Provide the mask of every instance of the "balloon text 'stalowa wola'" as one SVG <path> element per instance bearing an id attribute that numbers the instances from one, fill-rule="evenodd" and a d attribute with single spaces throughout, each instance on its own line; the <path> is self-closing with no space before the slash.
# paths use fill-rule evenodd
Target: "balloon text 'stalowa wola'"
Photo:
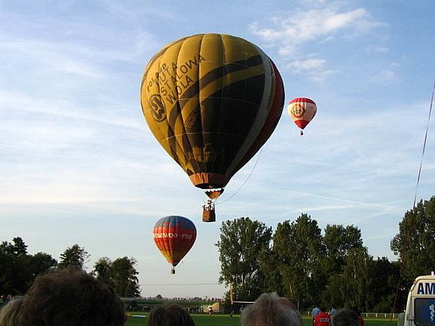
<path id="1" fill-rule="evenodd" d="M 167 152 L 186 172 L 195 186 L 204 189 L 224 188 L 232 176 L 250 160 L 271 135 L 281 116 L 284 103 L 284 92 L 282 79 L 272 60 L 258 47 L 244 39 L 228 35 L 214 34 L 201 34 L 180 39 L 166 46 L 151 59 L 144 72 L 141 88 L 141 105 L 147 123 L 155 137 Z"/>
<path id="2" fill-rule="evenodd" d="M 193 245 L 196 239 L 196 227 L 192 221 L 182 216 L 168 216 L 158 220 L 155 225 L 153 231 L 153 235 L 155 243 L 158 248 L 167 260 L 172 266 L 172 273 L 176 273 L 174 268 L 188 252 Z"/>

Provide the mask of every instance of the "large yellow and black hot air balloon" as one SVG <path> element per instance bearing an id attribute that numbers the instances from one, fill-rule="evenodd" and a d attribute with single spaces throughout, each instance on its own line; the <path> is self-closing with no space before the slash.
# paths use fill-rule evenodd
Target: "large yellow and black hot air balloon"
<path id="1" fill-rule="evenodd" d="M 141 105 L 147 123 L 155 137 L 171 157 L 181 166 L 195 186 L 206 190 L 207 195 L 213 200 L 219 196 L 233 175 L 250 160 L 271 135 L 282 113 L 284 98 L 283 82 L 276 67 L 270 58 L 257 46 L 241 38 L 223 34 L 199 34 L 180 39 L 166 46 L 151 59 L 144 72 L 141 87 Z"/>

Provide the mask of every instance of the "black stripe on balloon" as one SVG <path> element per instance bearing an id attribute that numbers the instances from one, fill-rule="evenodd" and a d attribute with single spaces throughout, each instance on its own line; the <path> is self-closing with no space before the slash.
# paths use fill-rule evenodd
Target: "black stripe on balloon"
<path id="1" fill-rule="evenodd" d="M 259 65 L 263 64 L 262 56 L 257 55 L 245 60 L 241 60 L 233 62 L 218 68 L 208 73 L 203 77 L 199 81 L 201 88 L 205 87 L 209 84 L 218 79 L 224 76 L 241 70 L 245 70 Z"/>
<path id="2" fill-rule="evenodd" d="M 255 120 L 263 98 L 264 86 L 265 80 L 264 75 L 258 75 L 245 80 L 236 82 L 226 87 L 204 100 L 202 104 L 210 109 L 210 113 L 208 121 L 202 121 L 202 132 L 203 142 L 213 144 L 213 149 L 217 157 L 216 161 L 211 161 L 202 166 L 203 171 L 226 174 L 228 168 L 237 154 L 249 133 Z M 231 93 L 240 94 L 238 97 L 227 95 Z"/>
<path id="3" fill-rule="evenodd" d="M 258 65 L 263 64 L 262 57 L 258 55 L 245 60 L 240 60 L 218 68 L 206 74 L 206 75 L 189 87 L 177 101 L 184 99 L 189 99 L 193 97 L 198 91 L 198 83 L 203 88 L 214 81 L 225 76 L 234 72 L 247 69 Z M 176 110 L 171 110 L 171 115 L 168 120 L 170 125 L 174 124 L 176 120 L 178 115 Z M 178 103 L 173 106 L 175 107 Z"/>
<path id="4" fill-rule="evenodd" d="M 214 146 L 209 148 L 211 154 L 215 156 L 215 160 L 207 162 L 198 161 L 192 156 L 188 157 L 189 163 L 193 165 L 195 172 L 211 172 L 221 174 L 225 174 L 228 167 L 249 133 L 257 115 L 262 100 L 265 80 L 263 75 L 257 75 L 245 80 L 235 82 L 219 90 L 202 101 L 200 105 L 207 107 L 209 119 L 200 121 L 186 129 L 182 137 L 185 151 L 185 155 L 192 153 L 192 147 L 203 147 L 203 144 L 211 144 Z M 201 109 L 197 107 L 191 112 L 197 112 Z"/>
<path id="5" fill-rule="evenodd" d="M 175 161 L 180 162 L 176 148 L 173 144 L 177 141 L 174 135 L 173 131 L 178 116 L 184 106 L 182 99 L 188 100 L 198 93 L 199 85 L 202 89 L 214 81 L 225 76 L 238 71 L 248 69 L 264 63 L 261 55 L 256 55 L 245 60 L 241 60 L 233 62 L 215 69 L 207 74 L 187 89 L 183 94 L 175 103 L 168 118 L 168 123 L 169 125 L 167 137 L 171 151 L 171 155 Z M 183 151 L 184 161 L 192 160 L 193 158 L 188 158 L 188 153 L 192 152 L 190 144 L 188 140 L 187 135 L 183 134 L 182 139 L 182 145 L 185 150 Z M 234 85 L 240 82 L 236 82 L 226 86 L 222 89 L 217 91 L 217 93 L 226 94 L 233 96 L 239 94 L 243 94 L 243 98 L 246 98 L 246 89 L 242 92 L 224 92 L 225 89 L 229 90 L 229 89 L 233 90 Z M 255 92 L 262 99 L 264 88 L 264 83 L 259 87 L 255 87 Z M 256 76 L 240 81 L 243 83 L 250 81 L 248 80 L 256 79 Z M 187 171 L 188 175 L 195 173 L 193 171 Z M 264 81 L 264 73 L 261 77 Z M 250 83 L 252 87 L 256 83 Z"/>

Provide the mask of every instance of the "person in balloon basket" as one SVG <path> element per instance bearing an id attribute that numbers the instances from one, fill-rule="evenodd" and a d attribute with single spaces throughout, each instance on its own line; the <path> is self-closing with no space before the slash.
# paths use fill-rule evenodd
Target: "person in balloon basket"
<path id="1" fill-rule="evenodd" d="M 314 326 L 328 326 L 330 325 L 330 321 L 331 319 L 329 313 L 327 312 L 325 307 L 320 307 L 320 311 L 314 318 Z"/>
<path id="2" fill-rule="evenodd" d="M 241 317 L 241 326 L 302 326 L 303 324 L 301 316 L 292 302 L 287 298 L 278 296 L 276 293 L 263 293 L 254 303 L 243 310 Z"/>
<path id="3" fill-rule="evenodd" d="M 62 269 L 38 276 L 24 297 L 16 326 L 125 326 L 127 318 L 125 311 L 124 304 L 112 288 L 98 280 L 81 269 L 72 268 Z"/>
<path id="4" fill-rule="evenodd" d="M 148 317 L 148 326 L 196 326 L 192 318 L 188 312 L 184 308 L 179 305 L 175 304 L 163 304 L 165 305 L 155 307 L 152 309 Z"/>

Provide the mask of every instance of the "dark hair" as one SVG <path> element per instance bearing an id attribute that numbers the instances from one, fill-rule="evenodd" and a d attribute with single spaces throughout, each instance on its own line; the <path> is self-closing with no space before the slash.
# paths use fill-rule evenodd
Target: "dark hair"
<path id="1" fill-rule="evenodd" d="M 335 326 L 360 326 L 359 316 L 358 315 L 355 311 L 346 309 L 341 309 L 335 314 L 334 315 L 332 319 L 332 325 Z"/>
<path id="2" fill-rule="evenodd" d="M 182 307 L 176 304 L 164 304 L 166 305 L 159 306 L 152 309 L 148 317 L 148 326 L 196 326 L 192 318 L 188 312 Z"/>
<path id="3" fill-rule="evenodd" d="M 37 277 L 25 297 L 23 307 L 22 314 L 19 325 L 22 326 L 86 326 L 124 326 L 126 321 L 126 316 L 123 303 L 113 289 L 82 270 L 75 268 L 67 268 L 48 273 Z"/>

